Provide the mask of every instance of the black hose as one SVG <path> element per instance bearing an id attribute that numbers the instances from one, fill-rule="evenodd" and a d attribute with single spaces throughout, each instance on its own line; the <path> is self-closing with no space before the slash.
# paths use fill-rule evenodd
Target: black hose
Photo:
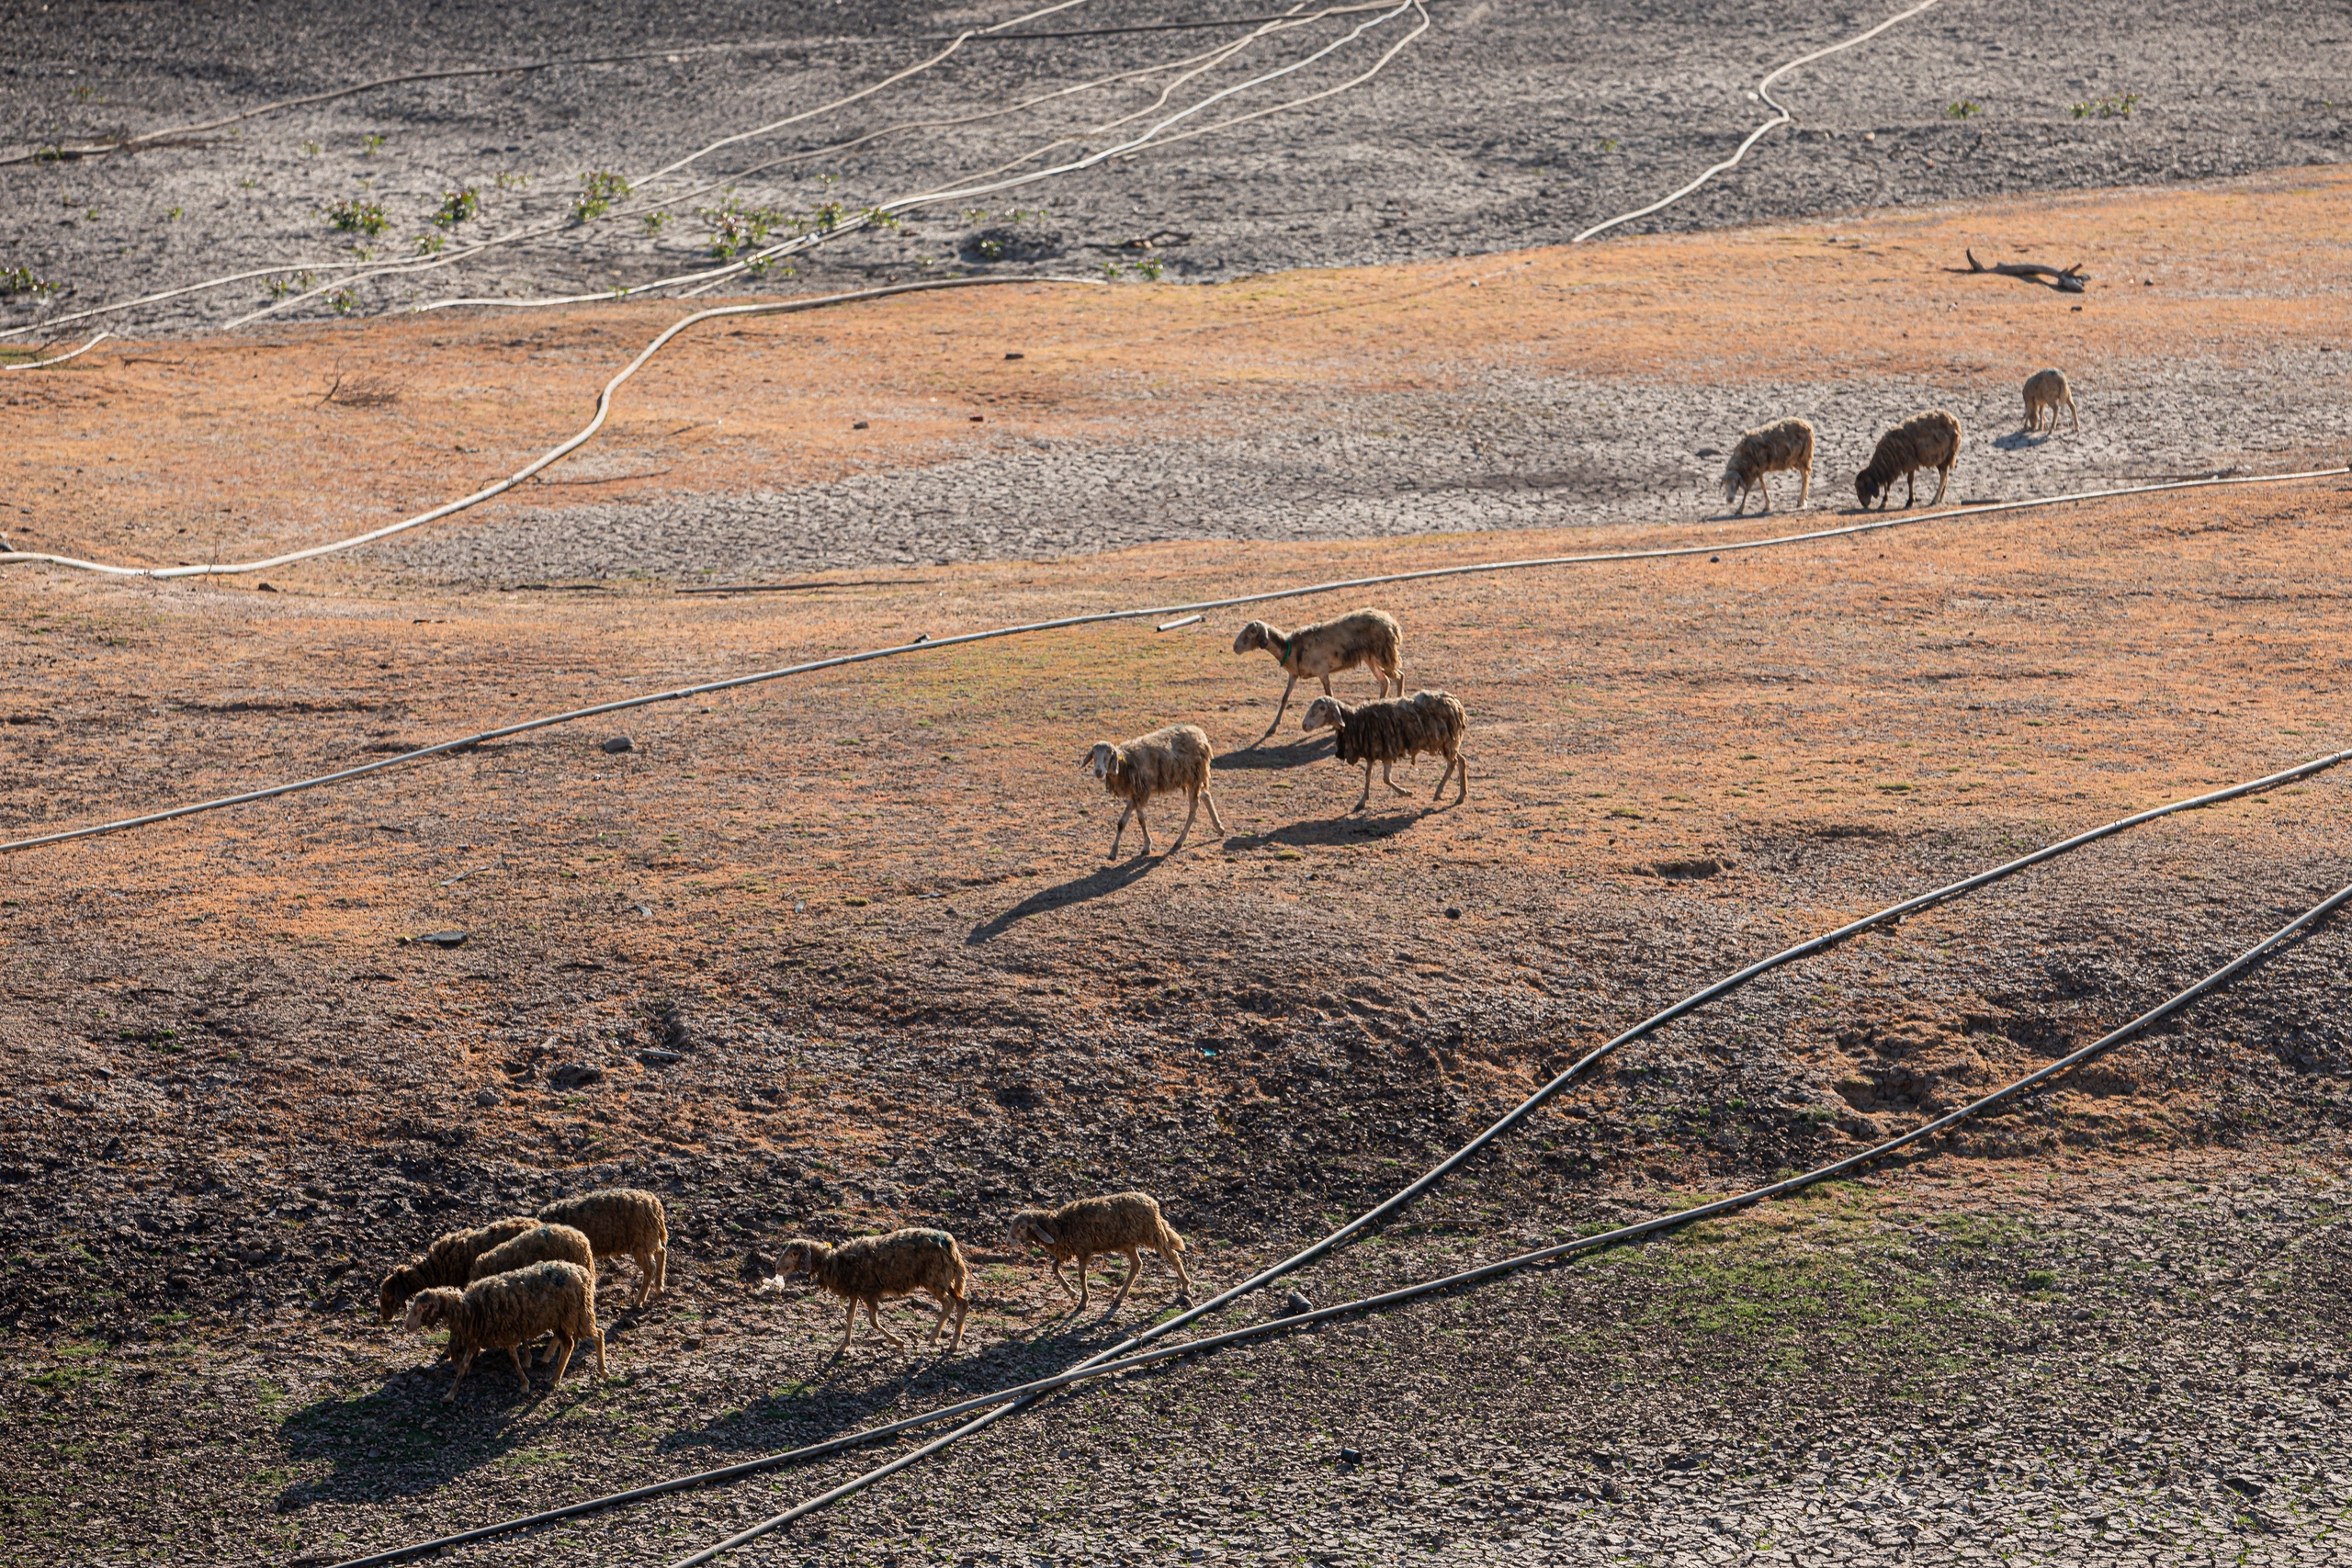
<path id="1" fill-rule="evenodd" d="M 1598 1047 L 1556 1077 L 1440 1165 L 1377 1208 L 1292 1257 L 1161 1325 L 1152 1326 L 1056 1377 L 810 1445 L 561 1506 L 352 1560 L 337 1568 L 368 1568 L 671 1493 L 718 1483 L 869 1444 L 1001 1401 L 1030 1402 L 1216 1310 L 1324 1256 L 1358 1232 L 1409 1203 L 1502 1134 L 1509 1131 L 1603 1057 L 1763 975 L 1870 930 L 1979 890 L 1985 886 L 2149 821 L 2291 783 L 2352 760 L 2348 749 L 2248 782 L 2111 821 L 1967 878 L 1895 904 L 1760 961 L 1694 993 Z M 997 1409 L 837 1492 L 842 1497 L 1012 1413 L 1017 1405 Z M 1313 1321 L 1347 1308 L 1334 1308 L 1285 1322 Z M 1700 1212 L 1672 1216 L 1670 1223 L 1687 1223 Z"/>

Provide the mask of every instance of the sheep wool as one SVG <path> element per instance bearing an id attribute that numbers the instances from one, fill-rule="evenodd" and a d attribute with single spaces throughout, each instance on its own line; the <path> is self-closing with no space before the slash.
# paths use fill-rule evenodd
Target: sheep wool
<path id="1" fill-rule="evenodd" d="M 859 1307 L 863 1305 L 876 1332 L 895 1347 L 899 1340 L 879 1323 L 878 1303 L 922 1292 L 938 1303 L 938 1315 L 926 1344 L 935 1344 L 952 1310 L 956 1321 L 950 1353 L 959 1348 L 967 1303 L 965 1297 L 970 1276 L 968 1264 L 951 1234 L 937 1229 L 908 1228 L 879 1235 L 861 1237 L 835 1246 L 803 1237 L 788 1240 L 779 1255 L 778 1273 L 760 1288 L 764 1293 L 781 1291 L 794 1275 L 806 1273 L 817 1287 L 848 1303 L 843 1336 L 834 1354 L 846 1350 L 852 1340 Z"/>
<path id="2" fill-rule="evenodd" d="M 589 1240 L 580 1230 L 565 1224 L 537 1224 L 533 1228 L 480 1255 L 470 1266 L 468 1283 L 542 1261 L 565 1261 L 594 1272 L 594 1256 Z"/>
<path id="3" fill-rule="evenodd" d="M 1861 506 L 1866 510 L 1878 499 L 1882 511 L 1891 496 L 1892 481 L 1899 476 L 1906 481 L 1906 509 L 1914 502 L 1917 472 L 1931 467 L 1939 471 L 1938 489 L 1929 505 L 1940 504 L 1959 451 L 1962 429 L 1956 416 L 1937 409 L 1916 415 L 1882 436 L 1868 466 L 1856 476 L 1856 490 Z"/>
<path id="4" fill-rule="evenodd" d="M 2054 434 L 2057 411 L 2063 406 L 2069 414 L 2071 431 L 2079 431 L 2079 422 L 2068 381 L 2063 371 L 2056 368 L 2044 368 L 2032 376 L 2024 383 L 2025 427 L 2028 432 L 2039 432 L 2042 427 L 2041 414 L 2048 412 L 2048 429 Z"/>
<path id="5" fill-rule="evenodd" d="M 1330 676 L 1359 666 L 1371 668 L 1381 676 L 1380 697 L 1388 697 L 1392 682 L 1399 696 L 1405 688 L 1401 674 L 1401 627 L 1392 615 L 1369 607 L 1288 633 L 1264 621 L 1250 621 L 1238 633 L 1233 651 L 1239 656 L 1263 648 L 1272 653 L 1290 679 L 1267 731 L 1254 744 L 1262 744 L 1278 728 L 1299 678 L 1318 679 L 1325 696 L 1331 694 Z"/>
<path id="6" fill-rule="evenodd" d="M 597 1259 L 624 1257 L 631 1258 L 639 1274 L 639 1290 L 631 1304 L 640 1306 L 666 1286 L 666 1216 L 662 1200 L 653 1193 L 630 1188 L 600 1189 L 546 1204 L 536 1216 L 542 1222 L 571 1227 L 585 1235 Z"/>
<path id="7" fill-rule="evenodd" d="M 605 1373 L 604 1340 L 595 1320 L 594 1277 L 588 1269 L 571 1262 L 544 1261 L 481 1279 L 460 1290 L 442 1286 L 419 1292 L 410 1303 L 404 1326 L 413 1331 L 446 1325 L 458 1366 L 444 1402 L 449 1402 L 476 1355 L 484 1350 L 505 1348 L 520 1381 L 530 1387 L 517 1348 L 545 1334 L 554 1335 L 560 1352 L 552 1380 L 560 1385 L 575 1346 L 584 1341 L 594 1345 L 597 1375 Z"/>
<path id="8" fill-rule="evenodd" d="M 443 1234 L 423 1252 L 388 1274 L 379 1284 L 379 1309 L 382 1322 L 390 1322 L 404 1303 L 422 1290 L 452 1286 L 462 1287 L 469 1280 L 471 1265 L 479 1256 L 533 1229 L 540 1222 L 526 1216 L 509 1216 L 478 1228 Z"/>
<path id="9" fill-rule="evenodd" d="M 1761 496 L 1763 512 L 1771 507 L 1765 476 L 1774 471 L 1794 471 L 1802 475 L 1800 508 L 1807 502 L 1815 449 L 1815 432 L 1810 423 L 1801 418 L 1790 418 L 1742 433 L 1731 454 L 1720 481 L 1727 502 L 1738 501 L 1734 515 L 1742 515 L 1751 489 Z"/>
<path id="10" fill-rule="evenodd" d="M 1014 1213 L 1008 1224 L 1007 1250 L 1032 1244 L 1045 1249 L 1057 1283 L 1076 1299 L 1079 1312 L 1088 1306 L 1089 1264 L 1095 1256 L 1124 1255 L 1128 1264 L 1126 1275 L 1105 1314 L 1114 1314 L 1141 1272 L 1141 1250 L 1152 1250 L 1174 1269 L 1182 1284 L 1184 1298 L 1190 1298 L 1191 1282 L 1182 1260 L 1184 1243 L 1166 1222 L 1156 1201 L 1147 1193 L 1133 1191 L 1078 1200 L 1050 1211 L 1027 1207 Z M 1074 1293 L 1061 1271 L 1064 1262 L 1075 1262 L 1080 1284 Z"/>
<path id="11" fill-rule="evenodd" d="M 1145 807 L 1155 795 L 1182 792 L 1191 804 L 1186 821 L 1170 852 L 1181 848 L 1205 799 L 1216 831 L 1226 831 L 1209 787 L 1213 756 L 1206 733 L 1197 726 L 1175 724 L 1123 743 L 1097 742 L 1080 766 L 1094 773 L 1103 783 L 1106 793 L 1125 802 L 1109 854 L 1115 858 L 1128 817 L 1133 814 L 1143 832 L 1145 855 L 1153 852 Z"/>
<path id="12" fill-rule="evenodd" d="M 1433 803 L 1458 770 L 1460 780 L 1457 806 L 1466 798 L 1467 767 L 1460 750 L 1467 721 L 1464 707 L 1448 693 L 1422 691 L 1408 699 L 1389 699 L 1351 707 L 1333 697 L 1320 697 L 1309 705 L 1302 729 L 1334 728 L 1337 758 L 1345 764 L 1363 763 L 1365 769 L 1364 791 L 1354 809 L 1361 810 L 1368 801 L 1373 764 L 1380 764 L 1383 783 L 1397 795 L 1408 794 L 1389 778 L 1389 769 L 1396 761 L 1409 761 L 1424 753 L 1445 757 L 1448 764 L 1432 796 Z"/>

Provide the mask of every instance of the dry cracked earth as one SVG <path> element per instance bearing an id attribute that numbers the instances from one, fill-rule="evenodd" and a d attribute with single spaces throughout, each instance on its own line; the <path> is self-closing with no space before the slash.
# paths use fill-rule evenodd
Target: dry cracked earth
<path id="1" fill-rule="evenodd" d="M 547 1506 L 819 1440 L 1069 1365 L 1176 1304 L 1157 1261 L 1113 1321 L 999 1245 L 1013 1206 L 1134 1186 L 1159 1195 L 1204 1296 L 1379 1201 L 1595 1044 L 1758 956 L 2090 826 L 2341 748 L 2352 480 L 2186 491 L 1944 521 L 1753 553 L 1703 490 L 1740 425 L 1806 412 L 1826 448 L 1804 525 L 1837 525 L 1873 428 L 1928 400 L 1962 414 L 1966 498 L 2345 464 L 2346 298 L 2339 17 L 2324 7 L 2034 17 L 1946 6 L 1834 78 L 1792 78 L 1800 131 L 1642 238 L 1532 250 L 1706 162 L 1750 123 L 1758 66 L 1871 21 L 1720 9 L 1676 20 L 1505 6 L 1451 8 L 1371 91 L 1023 201 L 1050 214 L 847 242 L 786 288 L 959 265 L 990 223 L 1080 257 L 1161 229 L 1172 282 L 958 293 L 684 337 L 620 399 L 604 438 L 530 491 L 369 551 L 213 583 L 0 574 L 0 837 L 12 840 L 382 758 L 495 723 L 965 628 L 1495 558 L 1702 545 L 1679 559 L 1445 580 L 934 651 L 522 735 L 318 793 L 0 859 L 0 1561 L 330 1563 Z M 2340 919 L 2045 1090 L 1846 1179 L 1651 1241 L 1063 1393 L 739 1554 L 775 1564 L 2352 1562 L 2346 943 Z M 1768 975 L 1615 1055 L 1426 1199 L 1288 1282 L 1327 1305 L 1665 1213 L 1859 1152 L 2099 1038 L 2352 880 L 2340 770 L 2130 831 Z M 910 59 L 903 36 L 999 18 L 866 8 L 791 39 L 768 15 L 191 9 L 12 12 L 6 114 L 28 144 L 199 118 L 349 80 L 325 40 L 398 70 L 522 56 L 552 30 L 591 53 L 763 37 L 773 48 L 454 83 L 258 121 L 208 144 L 0 169 L 0 263 L 72 282 L 4 324 L 323 242 L 316 209 L 366 189 L 409 220 L 449 180 L 560 212 L 583 169 L 650 164 Z M 563 435 L 675 305 L 272 325 L 212 334 L 245 299 L 141 318 L 120 344 L 0 385 L 16 546 L 164 565 L 315 544 L 463 492 Z M 605 1274 L 605 1367 L 530 1388 L 484 1361 L 450 1399 L 437 1345 L 375 1321 L 374 1280 L 438 1232 L 615 1181 L 665 1196 L 672 1289 L 637 1309 L 626 1264 Z M 1376 596 L 1405 621 L 1407 672 L 1472 713 L 1468 800 L 1375 799 L 1290 716 L 1263 748 L 1280 677 L 1227 650 L 1244 614 L 1292 623 Z M 832 1348 L 831 1305 L 751 1288 L 785 1240 L 918 1224 L 957 1234 L 976 1275 L 961 1349 Z M 877 1449 L 492 1540 L 446 1555 L 481 1563 L 666 1563 L 861 1472 Z M 1117 862 L 1084 748 L 1182 716 L 1210 731 L 1226 830 Z M 1209 47 L 1148 33 L 967 60 L 802 144 Z M 490 292 L 604 285 L 707 250 L 684 219 L 581 231 L 465 276 Z M 760 202 L 852 201 L 1018 154 L 1026 119 L 956 144 L 888 139 Z M 2075 373 L 2084 430 L 2018 435 L 2016 382 L 2051 361 Z M 2086 295 L 1950 272 L 1967 250 L 2088 265 Z M 1282 1289 L 1211 1321 L 1265 1321 Z"/>

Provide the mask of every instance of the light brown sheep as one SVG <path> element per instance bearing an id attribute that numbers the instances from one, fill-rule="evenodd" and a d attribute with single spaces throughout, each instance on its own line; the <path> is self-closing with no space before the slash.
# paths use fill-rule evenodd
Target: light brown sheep
<path id="1" fill-rule="evenodd" d="M 760 1288 L 763 1292 L 781 1292 L 794 1275 L 806 1273 L 819 1288 L 848 1303 L 843 1337 L 834 1354 L 844 1352 L 851 1343 L 859 1305 L 864 1304 L 874 1329 L 896 1348 L 899 1342 L 878 1320 L 878 1303 L 923 1292 L 938 1303 L 938 1316 L 927 1344 L 935 1344 L 952 1309 L 956 1325 L 949 1353 L 959 1348 L 965 1320 L 969 1266 L 951 1235 L 936 1229 L 908 1228 L 883 1235 L 855 1238 L 837 1247 L 807 1238 L 792 1238 L 780 1252 L 778 1272 Z"/>
<path id="2" fill-rule="evenodd" d="M 594 1276 L 595 1269 L 594 1252 L 585 1235 L 571 1226 L 542 1224 L 479 1256 L 469 1268 L 468 1283 L 542 1261 L 567 1261 L 585 1269 Z M 553 1359 L 557 1347 L 551 1339 L 541 1359 Z"/>
<path id="3" fill-rule="evenodd" d="M 1939 470 L 1939 486 L 1930 505 L 1939 505 L 1959 451 L 1962 431 L 1956 416 L 1939 409 L 1917 414 L 1882 436 L 1868 466 L 1857 475 L 1856 487 L 1861 508 L 1868 509 L 1878 499 L 1882 511 L 1890 496 L 1893 479 L 1902 476 L 1906 481 L 1906 510 L 1915 501 L 1916 473 L 1930 467 Z"/>
<path id="4" fill-rule="evenodd" d="M 1770 503 L 1766 476 L 1772 471 L 1796 471 L 1802 476 L 1800 507 L 1807 503 L 1815 448 L 1815 432 L 1808 421 L 1793 417 L 1743 433 L 1731 454 L 1720 481 L 1727 504 L 1736 498 L 1738 503 L 1734 515 L 1742 515 L 1751 489 L 1761 495 L 1763 511 L 1770 512 Z"/>
<path id="5" fill-rule="evenodd" d="M 1147 1249 L 1156 1252 L 1177 1272 L 1188 1301 L 1192 1285 L 1182 1261 L 1184 1243 L 1166 1222 L 1154 1198 L 1138 1190 L 1079 1200 L 1052 1210 L 1022 1208 L 1010 1218 L 1006 1245 L 1008 1251 L 1031 1244 L 1046 1249 L 1056 1279 L 1067 1294 L 1075 1294 L 1079 1312 L 1088 1305 L 1088 1268 L 1092 1257 L 1123 1254 L 1130 1266 L 1105 1315 L 1114 1314 L 1141 1272 L 1140 1251 Z M 1075 1262 L 1080 1284 L 1074 1293 L 1062 1273 L 1063 1262 Z"/>
<path id="6" fill-rule="evenodd" d="M 597 1260 L 624 1257 L 632 1259 L 639 1275 L 639 1289 L 631 1306 L 640 1306 L 666 1287 L 666 1215 L 661 1198 L 642 1190 L 616 1188 L 598 1190 L 547 1204 L 537 1212 L 538 1221 L 572 1227 L 585 1235 Z"/>
<path id="7" fill-rule="evenodd" d="M 543 1261 L 481 1279 L 462 1290 L 440 1286 L 421 1292 L 410 1302 L 404 1325 L 411 1331 L 446 1325 L 457 1366 L 445 1403 L 454 1399 L 456 1389 L 477 1353 L 503 1348 L 526 1390 L 531 1386 L 517 1349 L 544 1334 L 553 1334 L 560 1351 L 552 1380 L 560 1385 L 576 1344 L 585 1341 L 594 1345 L 597 1375 L 605 1373 L 604 1339 L 596 1322 L 594 1276 L 588 1269 L 571 1262 Z"/>
<path id="8" fill-rule="evenodd" d="M 472 1262 L 481 1254 L 535 1228 L 540 1222 L 526 1216 L 510 1216 L 478 1228 L 443 1234 L 424 1251 L 387 1275 L 379 1284 L 380 1320 L 389 1323 L 418 1291 L 438 1287 L 462 1287 L 469 1280 Z"/>
<path id="9" fill-rule="evenodd" d="M 1396 620 L 1385 612 L 1369 607 L 1287 634 L 1265 621 L 1250 621 L 1240 629 L 1233 647 L 1237 656 L 1264 648 L 1272 653 L 1290 678 L 1269 729 L 1251 745 L 1261 745 L 1275 732 L 1299 678 L 1319 678 L 1324 695 L 1331 693 L 1330 676 L 1359 666 L 1369 667 L 1381 677 L 1380 697 L 1388 697 L 1392 682 L 1398 695 L 1405 690 L 1401 675 L 1401 629 Z"/>
<path id="10" fill-rule="evenodd" d="M 1426 753 L 1444 756 L 1448 764 L 1431 798 L 1440 799 L 1446 783 L 1459 771 L 1458 805 L 1466 799 L 1467 767 L 1459 747 L 1466 729 L 1466 712 L 1449 693 L 1423 691 L 1408 699 L 1389 699 L 1351 707 L 1333 697 L 1316 698 L 1306 714 L 1302 729 L 1335 728 L 1337 759 L 1345 763 L 1363 762 L 1365 770 L 1364 792 L 1353 810 L 1362 810 L 1368 802 L 1373 763 L 1380 763 L 1383 783 L 1398 795 L 1408 794 L 1388 777 L 1392 763 Z"/>
<path id="11" fill-rule="evenodd" d="M 2063 371 L 2055 368 L 2046 368 L 2034 374 L 2024 383 L 2025 427 L 2029 433 L 2041 430 L 2041 415 L 2047 412 L 2049 430 L 2054 434 L 2057 411 L 2062 405 L 2070 416 L 2070 431 L 2079 431 L 2079 423 L 2069 384 Z"/>
<path id="12" fill-rule="evenodd" d="M 1206 733 L 1195 725 L 1177 725 L 1163 728 L 1122 744 L 1097 742 L 1080 766 L 1102 780 L 1106 793 L 1125 802 L 1109 854 L 1115 859 L 1127 818 L 1132 813 L 1142 830 L 1146 855 L 1153 852 L 1145 807 L 1155 795 L 1182 791 L 1191 806 L 1186 821 L 1169 854 L 1180 849 L 1205 799 L 1216 831 L 1226 831 L 1210 790 L 1212 755 Z"/>

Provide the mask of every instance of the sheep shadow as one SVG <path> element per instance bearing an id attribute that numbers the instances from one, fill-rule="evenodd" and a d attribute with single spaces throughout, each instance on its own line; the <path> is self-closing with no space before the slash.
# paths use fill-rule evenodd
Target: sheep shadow
<path id="1" fill-rule="evenodd" d="M 1101 868 L 1076 878 L 1037 891 L 1016 905 L 975 927 L 966 939 L 967 946 L 982 945 L 996 939 L 1020 921 L 1046 912 L 1088 902 L 1115 893 L 1142 880 L 1165 862 L 1169 852 L 1164 848 L 1148 855 L 1143 854 Z"/>
<path id="2" fill-rule="evenodd" d="M 2032 449 L 2053 441 L 2057 432 L 2053 430 L 2038 433 L 2021 429 L 1993 439 L 1991 445 L 1996 451 L 2010 452 Z"/>
<path id="3" fill-rule="evenodd" d="M 1212 769 L 1218 773 L 1287 771 L 1330 758 L 1336 741 L 1329 732 L 1318 731 L 1292 741 L 1250 746 L 1215 756 Z"/>
<path id="4" fill-rule="evenodd" d="M 1264 834 L 1230 835 L 1224 845 L 1229 852 L 1273 847 L 1333 847 L 1365 839 L 1384 839 L 1406 831 L 1437 810 L 1453 808 L 1451 805 L 1441 808 L 1425 802 L 1413 807 L 1385 810 L 1375 806 L 1361 815 L 1351 813 L 1336 818 L 1292 823 Z"/>
<path id="5" fill-rule="evenodd" d="M 418 1372 L 395 1374 L 370 1391 L 321 1398 L 290 1415 L 278 1427 L 278 1441 L 289 1461 L 328 1461 L 327 1473 L 292 1483 L 277 1494 L 277 1511 L 288 1514 L 320 1503 L 349 1503 L 431 1495 L 461 1477 L 538 1442 L 574 1404 L 593 1396 L 593 1348 L 586 1378 L 581 1378 L 581 1355 L 576 1352 L 563 1386 L 550 1390 L 542 1371 L 528 1393 L 517 1386 L 503 1353 L 479 1357 L 450 1404 L 442 1404 L 451 1371 L 445 1361 Z"/>

